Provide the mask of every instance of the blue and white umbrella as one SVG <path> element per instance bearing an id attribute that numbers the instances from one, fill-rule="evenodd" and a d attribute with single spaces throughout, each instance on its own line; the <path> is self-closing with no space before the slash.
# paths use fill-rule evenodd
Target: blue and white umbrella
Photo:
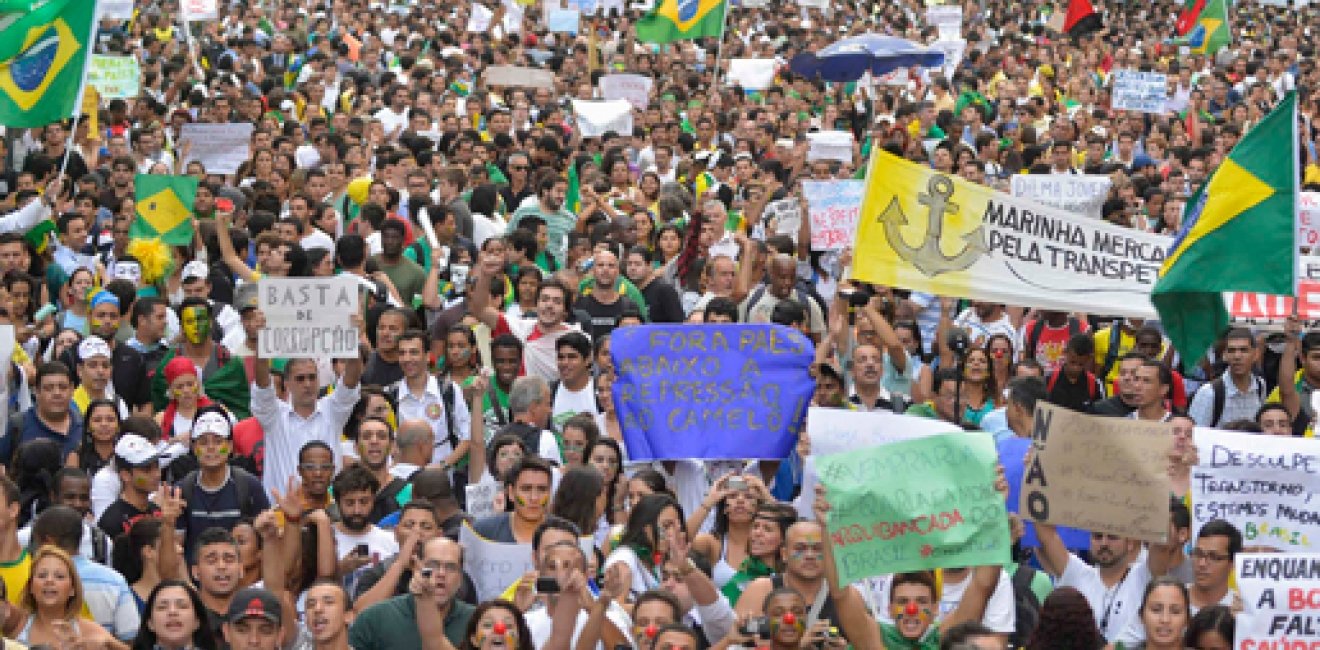
<path id="1" fill-rule="evenodd" d="M 805 53 L 795 56 L 790 63 L 791 72 L 811 78 L 817 78 L 834 82 L 848 82 L 860 80 L 868 71 L 874 78 L 896 70 L 916 66 L 931 68 L 943 65 L 946 56 L 941 50 L 922 46 L 900 38 L 877 34 L 865 34 L 840 40 L 815 53 Z"/>

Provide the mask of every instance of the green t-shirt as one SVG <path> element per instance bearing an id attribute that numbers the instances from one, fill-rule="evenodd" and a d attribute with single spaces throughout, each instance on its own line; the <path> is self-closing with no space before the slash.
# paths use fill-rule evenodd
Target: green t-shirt
<path id="1" fill-rule="evenodd" d="M 405 306 L 411 306 L 414 296 L 421 296 L 427 274 L 417 262 L 402 256 L 397 264 L 392 265 L 386 262 L 382 256 L 377 256 L 376 259 L 381 269 L 392 282 Z"/>
<path id="2" fill-rule="evenodd" d="M 356 650 L 398 650 L 404 648 L 421 648 L 422 644 L 417 625 L 416 599 L 410 593 L 383 601 L 367 608 L 357 616 L 349 631 L 349 644 Z M 444 621 L 444 633 L 447 640 L 456 647 L 462 644 L 464 633 L 475 608 L 455 599 Z"/>
<path id="3" fill-rule="evenodd" d="M 882 635 L 883 647 L 887 650 L 938 650 L 940 646 L 940 636 L 938 624 L 933 624 L 921 638 L 915 641 L 905 638 L 899 631 L 896 625 L 887 623 L 880 623 L 880 630 Z"/>

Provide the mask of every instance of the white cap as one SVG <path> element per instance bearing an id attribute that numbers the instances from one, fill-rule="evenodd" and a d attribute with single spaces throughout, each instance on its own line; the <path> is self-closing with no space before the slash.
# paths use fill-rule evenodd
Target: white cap
<path id="1" fill-rule="evenodd" d="M 136 434 L 129 433 L 122 436 L 115 446 L 115 457 L 133 467 L 139 467 L 148 465 L 158 461 L 158 453 L 156 447 L 144 438 Z"/>
<path id="2" fill-rule="evenodd" d="M 193 423 L 190 436 L 195 440 L 205 434 L 215 434 L 225 438 L 231 438 L 232 428 L 230 420 L 219 410 L 209 409 L 198 414 Z"/>
<path id="3" fill-rule="evenodd" d="M 110 348 L 106 342 L 98 336 L 90 335 L 83 339 L 79 344 L 77 350 L 79 360 L 84 361 L 96 356 L 102 356 L 108 359 L 112 357 Z"/>
<path id="4" fill-rule="evenodd" d="M 181 278 L 183 282 L 195 279 L 206 279 L 209 275 L 209 269 L 206 263 L 199 260 L 195 260 L 187 263 L 183 269 Z"/>

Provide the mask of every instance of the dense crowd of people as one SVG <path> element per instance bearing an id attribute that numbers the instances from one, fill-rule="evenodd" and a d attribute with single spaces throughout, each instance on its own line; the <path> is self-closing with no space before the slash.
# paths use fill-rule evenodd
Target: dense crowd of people
<path id="1" fill-rule="evenodd" d="M 847 36 L 877 31 L 929 45 L 940 37 L 921 2 L 732 3 L 722 38 L 639 43 L 632 28 L 647 7 L 606 6 L 571 32 L 549 30 L 550 4 L 403 3 L 356 0 L 221 1 L 216 19 L 184 21 L 178 0 L 138 0 L 132 19 L 101 21 L 96 50 L 138 59 L 141 94 L 101 100 L 97 112 L 42 128 L 6 130 L 0 155 L 0 319 L 16 337 L 3 381 L 8 429 L 0 444 L 0 626 L 6 647 L 178 649 L 454 649 L 945 648 L 1229 648 L 1234 640 L 1233 557 L 1245 548 L 1242 532 L 1225 520 L 1193 530 L 1188 505 L 1193 426 L 1309 437 L 1320 370 L 1320 336 L 1295 317 L 1274 331 L 1232 328 L 1201 363 L 1183 363 L 1156 322 L 938 296 L 849 280 L 850 261 L 867 250 L 813 251 L 801 181 L 857 178 L 879 149 L 1006 192 L 1011 174 L 1098 174 L 1112 179 L 1101 218 L 1124 227 L 1174 236 L 1190 196 L 1285 93 L 1298 90 L 1306 180 L 1320 182 L 1312 9 L 1243 1 L 1232 6 L 1232 45 L 1207 57 L 1173 41 L 1174 3 L 1097 3 L 1105 28 L 1074 39 L 1047 25 L 1063 5 L 993 1 L 963 5 L 962 60 L 846 84 L 795 76 L 787 62 Z M 840 584 L 827 531 L 829 494 L 801 492 L 811 441 L 803 425 L 788 459 L 632 461 L 614 405 L 611 333 L 649 323 L 770 323 L 797 328 L 815 342 L 813 407 L 930 417 L 1000 438 L 1030 437 L 1034 408 L 1046 402 L 1097 415 L 1167 422 L 1176 440 L 1168 543 L 1157 545 L 1095 531 L 1084 548 L 1070 548 L 1051 525 L 1037 525 L 1038 549 L 1016 544 L 1010 566 L 949 567 Z M 262 278 L 323 278 L 356 277 L 361 287 L 360 356 L 348 359 L 263 359 L 255 353 L 265 321 L 255 289 Z M 196 177 L 193 243 L 174 247 L 130 236 L 139 174 Z M 597 100 L 602 75 L 639 74 L 653 83 L 629 130 L 586 137 L 571 100 Z M 249 158 L 232 174 L 212 173 L 180 136 L 193 123 L 252 125 Z M 1111 110 L 1112 73 L 1125 68 L 1168 73 L 1168 100 L 1162 115 Z M 472 541 L 528 547 L 533 570 L 484 595 Z M 731 59 L 773 60 L 774 82 L 750 91 L 725 78 Z M 848 131 L 855 144 L 847 161 L 809 157 L 809 134 Z M 487 84 L 487 69 L 507 64 L 551 73 L 553 83 Z M 955 329 L 971 336 L 964 357 L 948 346 Z"/>

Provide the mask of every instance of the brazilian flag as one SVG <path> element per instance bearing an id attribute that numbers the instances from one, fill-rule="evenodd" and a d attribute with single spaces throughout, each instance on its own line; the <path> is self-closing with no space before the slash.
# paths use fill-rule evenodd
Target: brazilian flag
<path id="1" fill-rule="evenodd" d="M 193 238 L 193 207 L 199 180 L 191 176 L 139 175 L 135 177 L 136 218 L 130 226 L 130 237 L 150 239 L 157 238 L 169 245 L 189 245 Z"/>
<path id="2" fill-rule="evenodd" d="M 1170 338 L 1185 362 L 1196 363 L 1230 323 L 1222 292 L 1246 292 L 1295 296 L 1296 268 L 1297 199 L 1299 183 L 1296 91 L 1292 91 L 1264 119 L 1243 136 L 1207 182 L 1192 197 L 1186 207 L 1182 226 L 1163 264 L 1150 298 Z"/>
<path id="3" fill-rule="evenodd" d="M 728 5 L 727 0 L 657 0 L 654 9 L 635 23 L 636 40 L 651 43 L 667 43 L 680 40 L 708 37 L 722 37 Z"/>
<path id="4" fill-rule="evenodd" d="M 10 127 L 40 127 L 72 117 L 78 109 L 90 52 L 96 3 L 90 0 L 6 0 L 0 3 L 0 123 Z"/>

